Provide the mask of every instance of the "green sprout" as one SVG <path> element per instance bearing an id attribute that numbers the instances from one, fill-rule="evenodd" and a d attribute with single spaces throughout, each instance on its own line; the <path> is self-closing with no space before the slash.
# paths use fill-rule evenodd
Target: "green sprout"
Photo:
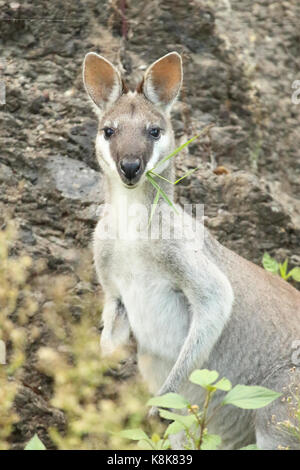
<path id="1" fill-rule="evenodd" d="M 287 259 L 282 263 L 278 262 L 267 253 L 264 253 L 263 257 L 262 262 L 264 269 L 274 274 L 280 275 L 284 280 L 289 280 L 287 279 L 291 278 L 297 282 L 300 282 L 300 267 L 295 267 L 289 271 L 288 270 L 288 259 Z"/>

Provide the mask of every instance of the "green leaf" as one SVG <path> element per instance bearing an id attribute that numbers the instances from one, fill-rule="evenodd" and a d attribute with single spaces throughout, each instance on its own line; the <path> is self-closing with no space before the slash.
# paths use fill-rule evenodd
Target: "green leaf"
<path id="1" fill-rule="evenodd" d="M 132 440 L 150 440 L 146 433 L 141 429 L 137 428 L 135 429 L 133 429 L 123 430 L 115 434 L 121 437 Z"/>
<path id="2" fill-rule="evenodd" d="M 195 423 L 197 423 L 197 419 L 195 415 L 192 414 L 184 415 L 177 414 L 166 410 L 160 410 L 160 416 L 165 419 L 171 420 L 173 421 L 172 426 L 174 423 L 174 425 L 171 429 L 178 427 L 178 431 L 174 431 L 173 433 L 175 433 L 182 429 L 189 428 Z M 170 426 L 166 429 L 169 429 L 171 425 L 168 425 Z M 176 422 L 176 427 L 175 425 Z"/>
<path id="3" fill-rule="evenodd" d="M 180 414 L 169 411 L 168 410 L 160 409 L 160 416 L 164 418 L 169 420 L 181 422 L 189 426 L 191 423 L 196 422 L 196 418 L 194 414 Z"/>
<path id="4" fill-rule="evenodd" d="M 216 389 L 224 391 L 228 391 L 231 390 L 232 386 L 231 382 L 228 379 L 224 378 L 223 378 L 221 379 L 212 386 L 216 388 Z"/>
<path id="5" fill-rule="evenodd" d="M 189 403 L 185 398 L 178 394 L 174 393 L 168 393 L 164 395 L 151 398 L 147 403 L 148 406 L 152 406 L 168 408 L 172 408 L 179 409 L 186 408 L 189 404 Z"/>
<path id="6" fill-rule="evenodd" d="M 279 265 L 276 260 L 271 257 L 268 253 L 264 253 L 263 257 L 262 262 L 264 269 L 270 272 L 274 273 L 278 273 L 279 267 Z"/>
<path id="7" fill-rule="evenodd" d="M 149 438 L 146 442 L 146 440 L 141 440 L 137 442 L 138 447 L 143 450 L 155 450 L 155 447 Z"/>
<path id="8" fill-rule="evenodd" d="M 37 434 L 34 434 L 34 435 L 29 441 L 25 447 L 25 450 L 46 450 L 46 448 L 42 441 L 39 438 Z"/>
<path id="9" fill-rule="evenodd" d="M 224 399 L 222 403 L 223 405 L 230 404 L 238 407 L 244 409 L 257 409 L 266 406 L 279 397 L 281 394 L 261 386 L 256 386 L 236 385 L 232 390 L 228 392 Z"/>
<path id="10" fill-rule="evenodd" d="M 181 431 L 186 429 L 186 426 L 178 421 L 173 421 L 167 428 L 165 432 L 165 436 L 168 436 L 176 434 Z"/>
<path id="11" fill-rule="evenodd" d="M 244 447 L 243 447 L 240 449 L 238 450 L 260 450 L 257 446 L 256 444 L 251 444 L 249 445 L 248 445 Z"/>
<path id="12" fill-rule="evenodd" d="M 160 439 L 159 441 L 154 444 L 156 450 L 162 450 L 164 445 L 164 443 L 163 439 Z"/>
<path id="13" fill-rule="evenodd" d="M 218 435 L 209 434 L 205 434 L 203 437 L 202 443 L 201 446 L 201 450 L 216 450 L 217 448 L 221 443 L 221 437 Z"/>
<path id="14" fill-rule="evenodd" d="M 161 447 L 162 450 L 166 450 L 171 449 L 171 445 L 169 440 L 167 439 L 163 441 Z"/>
<path id="15" fill-rule="evenodd" d="M 197 423 L 197 420 L 195 415 L 178 415 L 164 410 L 160 410 L 160 416 L 166 419 L 174 420 L 168 427 L 165 432 L 165 436 L 169 436 L 170 435 L 175 434 L 183 430 L 190 429 L 193 425 L 193 424 Z"/>
<path id="16" fill-rule="evenodd" d="M 296 282 L 300 282 L 300 267 L 296 267 L 294 268 L 288 273 L 288 277 L 292 277 Z"/>
<path id="17" fill-rule="evenodd" d="M 281 264 L 280 262 L 279 267 L 280 274 L 283 279 L 286 279 L 287 275 L 288 260 L 286 258 L 283 264 Z"/>
<path id="18" fill-rule="evenodd" d="M 197 370 L 193 371 L 189 378 L 191 382 L 201 386 L 201 387 L 206 388 L 214 382 L 216 381 L 219 375 L 217 371 L 211 371 L 207 369 L 203 369 L 201 370 Z"/>

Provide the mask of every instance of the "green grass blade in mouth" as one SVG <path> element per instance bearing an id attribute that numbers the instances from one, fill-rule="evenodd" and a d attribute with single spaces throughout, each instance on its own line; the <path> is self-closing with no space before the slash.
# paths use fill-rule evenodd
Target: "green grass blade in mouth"
<path id="1" fill-rule="evenodd" d="M 147 177 L 150 182 L 154 187 L 160 194 L 172 209 L 178 214 L 178 211 L 165 193 L 160 187 L 157 183 L 152 177 L 149 173 L 147 173 Z"/>
<path id="2" fill-rule="evenodd" d="M 187 146 L 199 137 L 202 134 L 198 134 L 185 143 L 175 149 L 172 153 L 165 157 L 154 166 L 151 171 L 152 171 L 160 165 L 164 163 L 173 157 Z"/>
<path id="3" fill-rule="evenodd" d="M 155 212 L 157 204 L 158 204 L 159 199 L 160 195 L 160 191 L 158 190 L 157 190 L 154 201 L 153 202 L 150 216 L 148 226 L 148 228 L 151 224 L 151 222 Z"/>
<path id="4" fill-rule="evenodd" d="M 151 170 L 149 170 L 149 174 L 159 178 L 173 185 L 175 185 L 194 172 L 200 168 L 201 167 L 197 167 L 195 168 L 190 170 L 184 175 L 174 182 L 171 181 L 157 173 Z"/>
<path id="5" fill-rule="evenodd" d="M 148 173 L 152 176 L 153 175 L 173 185 L 175 183 L 171 181 L 157 173 L 151 170 L 150 169 Z"/>
<path id="6" fill-rule="evenodd" d="M 181 181 L 185 178 L 192 174 L 193 173 L 201 167 L 197 167 L 195 168 L 190 170 L 184 175 L 173 183 L 175 185 Z"/>
<path id="7" fill-rule="evenodd" d="M 153 170 L 156 168 L 163 163 L 164 163 L 173 157 L 191 143 L 195 140 L 201 136 L 206 134 L 214 124 L 209 124 L 198 134 L 177 148 L 170 154 L 157 163 L 152 169 L 146 172 L 146 176 L 148 180 L 153 186 L 157 190 L 153 204 L 148 225 L 149 227 L 157 206 L 160 196 L 162 196 L 169 206 L 178 214 L 178 212 L 175 207 L 166 194 L 159 185 L 154 179 L 153 177 L 159 178 L 169 183 L 170 184 L 175 185 L 191 174 L 196 171 L 199 167 L 193 169 L 189 171 L 184 175 L 180 178 L 174 182 L 171 181 L 157 173 Z"/>
<path id="8" fill-rule="evenodd" d="M 152 171 L 160 165 L 164 163 L 173 157 L 191 143 L 198 138 L 206 134 L 214 125 L 215 124 L 210 124 L 204 128 L 200 133 L 193 137 L 183 144 L 175 149 L 172 153 L 165 157 L 160 161 L 150 170 L 148 171 Z"/>

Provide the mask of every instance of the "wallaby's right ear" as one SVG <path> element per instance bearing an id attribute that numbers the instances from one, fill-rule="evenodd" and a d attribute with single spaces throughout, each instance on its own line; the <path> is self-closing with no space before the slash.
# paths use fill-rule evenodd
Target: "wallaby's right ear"
<path id="1" fill-rule="evenodd" d="M 90 52 L 85 57 L 83 67 L 83 79 L 86 90 L 93 103 L 101 110 L 112 104 L 121 96 L 123 89 L 123 85 L 121 77 L 117 69 L 106 59 L 96 53 Z"/>

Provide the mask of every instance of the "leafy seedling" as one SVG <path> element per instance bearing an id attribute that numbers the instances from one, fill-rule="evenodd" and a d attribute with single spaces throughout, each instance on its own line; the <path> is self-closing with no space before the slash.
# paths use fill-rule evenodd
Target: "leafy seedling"
<path id="1" fill-rule="evenodd" d="M 223 406 L 232 405 L 242 409 L 258 409 L 266 406 L 281 396 L 281 394 L 261 386 L 255 386 L 237 385 L 233 387 L 230 381 L 224 377 L 219 380 L 219 373 L 214 370 L 203 369 L 193 371 L 188 380 L 194 384 L 199 386 L 205 390 L 205 395 L 202 409 L 197 405 L 189 403 L 189 401 L 181 395 L 176 393 L 169 393 L 164 395 L 151 398 L 147 403 L 148 406 L 152 406 L 159 407 L 159 413 L 162 418 L 171 421 L 164 433 L 161 439 L 156 433 L 150 438 L 140 429 L 134 429 L 125 431 L 121 431 L 118 435 L 132 440 L 138 440 L 141 445 L 147 444 L 147 447 L 154 449 L 166 449 L 170 448 L 169 436 L 182 431 L 185 433 L 187 444 L 184 446 L 188 449 L 205 450 L 217 450 L 221 444 L 221 437 L 217 435 L 209 433 L 207 428 L 211 420 L 220 410 Z M 212 397 L 217 392 L 226 392 L 223 398 L 212 412 L 213 413 L 209 414 L 209 404 Z M 257 446 L 253 444 L 240 449 L 242 450 L 258 450 Z M 181 410 L 176 413 L 172 410 Z"/>
<path id="2" fill-rule="evenodd" d="M 300 267 L 296 267 L 288 271 L 288 259 L 284 259 L 286 260 L 282 263 L 279 263 L 267 253 L 264 253 L 263 257 L 262 262 L 264 269 L 274 274 L 280 275 L 284 280 L 289 280 L 287 279 L 291 278 L 297 282 L 300 282 Z"/>

